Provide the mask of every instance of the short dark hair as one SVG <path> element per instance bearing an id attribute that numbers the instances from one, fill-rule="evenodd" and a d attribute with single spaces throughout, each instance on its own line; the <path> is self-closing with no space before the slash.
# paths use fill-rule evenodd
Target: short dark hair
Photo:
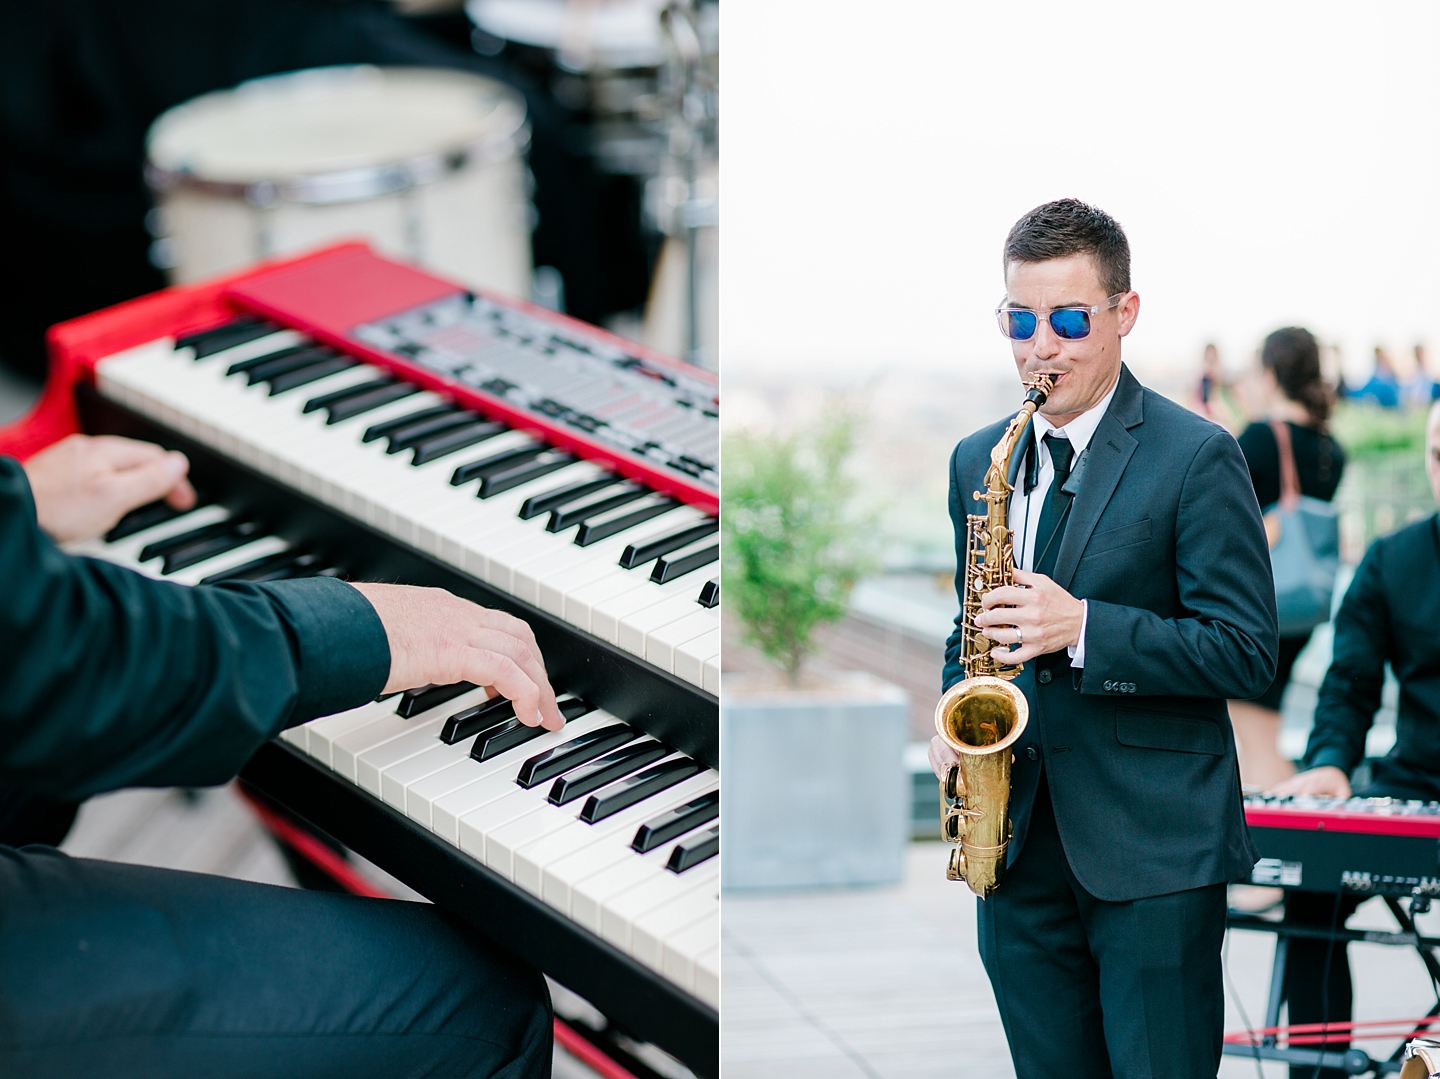
<path id="1" fill-rule="evenodd" d="M 1318 342 L 1308 330 L 1300 327 L 1286 327 L 1273 332 L 1265 339 L 1261 353 L 1261 364 L 1273 373 L 1279 388 L 1287 398 L 1300 404 L 1306 409 L 1313 425 L 1324 432 L 1333 404 L 1332 390 L 1323 379 Z"/>
<path id="2" fill-rule="evenodd" d="M 1125 233 L 1117 221 L 1103 211 L 1076 199 L 1065 198 L 1044 204 L 1028 212 L 1010 230 L 1004 245 L 1004 267 L 1007 272 L 1011 262 L 1040 262 L 1082 254 L 1089 254 L 1095 261 L 1101 284 L 1108 296 L 1130 291 L 1130 249 Z"/>

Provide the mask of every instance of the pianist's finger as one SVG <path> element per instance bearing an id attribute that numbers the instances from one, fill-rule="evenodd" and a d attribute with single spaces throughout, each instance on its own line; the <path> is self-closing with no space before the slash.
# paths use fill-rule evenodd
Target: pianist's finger
<path id="1" fill-rule="evenodd" d="M 528 625 L 513 616 L 468 602 L 442 589 L 360 582 L 354 585 L 372 605 L 384 626 L 391 653 L 391 666 L 385 692 L 429 684 L 453 684 L 462 680 L 491 687 L 514 702 L 517 719 L 529 725 L 541 724 L 555 731 L 564 726 L 542 658 Z"/>

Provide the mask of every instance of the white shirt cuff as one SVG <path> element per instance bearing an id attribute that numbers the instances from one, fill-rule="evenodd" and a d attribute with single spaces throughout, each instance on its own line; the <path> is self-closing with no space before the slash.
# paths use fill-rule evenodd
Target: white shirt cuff
<path id="1" fill-rule="evenodd" d="M 1067 650 L 1073 668 L 1085 668 L 1085 639 L 1088 622 L 1088 601 L 1082 598 L 1082 625 L 1078 643 L 1072 646 L 1068 646 Z"/>

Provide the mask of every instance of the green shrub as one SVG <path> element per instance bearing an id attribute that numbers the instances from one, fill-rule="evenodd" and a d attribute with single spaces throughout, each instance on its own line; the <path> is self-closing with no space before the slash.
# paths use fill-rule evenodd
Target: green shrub
<path id="1" fill-rule="evenodd" d="M 1342 402 L 1331 420 L 1331 432 L 1351 460 L 1374 459 L 1396 454 L 1413 456 L 1418 465 L 1422 467 L 1427 409 L 1384 409 L 1369 403 Z"/>
<path id="2" fill-rule="evenodd" d="M 741 433 L 725 439 L 722 514 L 726 606 L 742 620 L 745 637 L 783 670 L 793 684 L 798 684 L 801 667 L 814 648 L 813 635 L 817 627 L 843 617 L 853 585 L 870 567 L 864 526 L 847 515 L 853 485 L 843 470 L 856 438 L 857 418 L 838 406 L 813 428 L 788 436 Z"/>

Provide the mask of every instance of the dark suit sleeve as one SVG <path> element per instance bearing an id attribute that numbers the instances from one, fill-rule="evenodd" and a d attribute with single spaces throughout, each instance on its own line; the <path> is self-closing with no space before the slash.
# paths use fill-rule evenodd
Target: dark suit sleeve
<path id="1" fill-rule="evenodd" d="M 1373 543 L 1358 568 L 1335 619 L 1332 663 L 1323 680 L 1303 764 L 1306 769 L 1327 765 L 1338 767 L 1348 774 L 1364 759 L 1366 736 L 1381 703 L 1386 659 L 1392 648 L 1391 620 L 1383 583 L 1382 565 L 1384 542 Z"/>
<path id="2" fill-rule="evenodd" d="M 66 800 L 131 785 L 210 785 L 230 779 L 258 747 L 289 725 L 359 705 L 382 690 L 391 661 L 384 629 L 370 604 L 350 585 L 328 578 L 250 585 L 189 587 L 156 581 L 108 563 L 64 555 L 38 528 L 27 481 L 17 462 L 0 457 L 0 733 L 0 781 Z"/>
<path id="3" fill-rule="evenodd" d="M 1145 609 L 1089 599 L 1082 693 L 1103 694 L 1105 682 L 1133 683 L 1138 694 L 1243 699 L 1263 693 L 1273 679 L 1278 651 L 1278 634 L 1272 570 L 1262 521 L 1244 458 L 1232 436 L 1218 429 L 1200 447 L 1188 469 L 1180 492 L 1175 527 L 1175 573 L 1181 617 L 1167 618 Z"/>

